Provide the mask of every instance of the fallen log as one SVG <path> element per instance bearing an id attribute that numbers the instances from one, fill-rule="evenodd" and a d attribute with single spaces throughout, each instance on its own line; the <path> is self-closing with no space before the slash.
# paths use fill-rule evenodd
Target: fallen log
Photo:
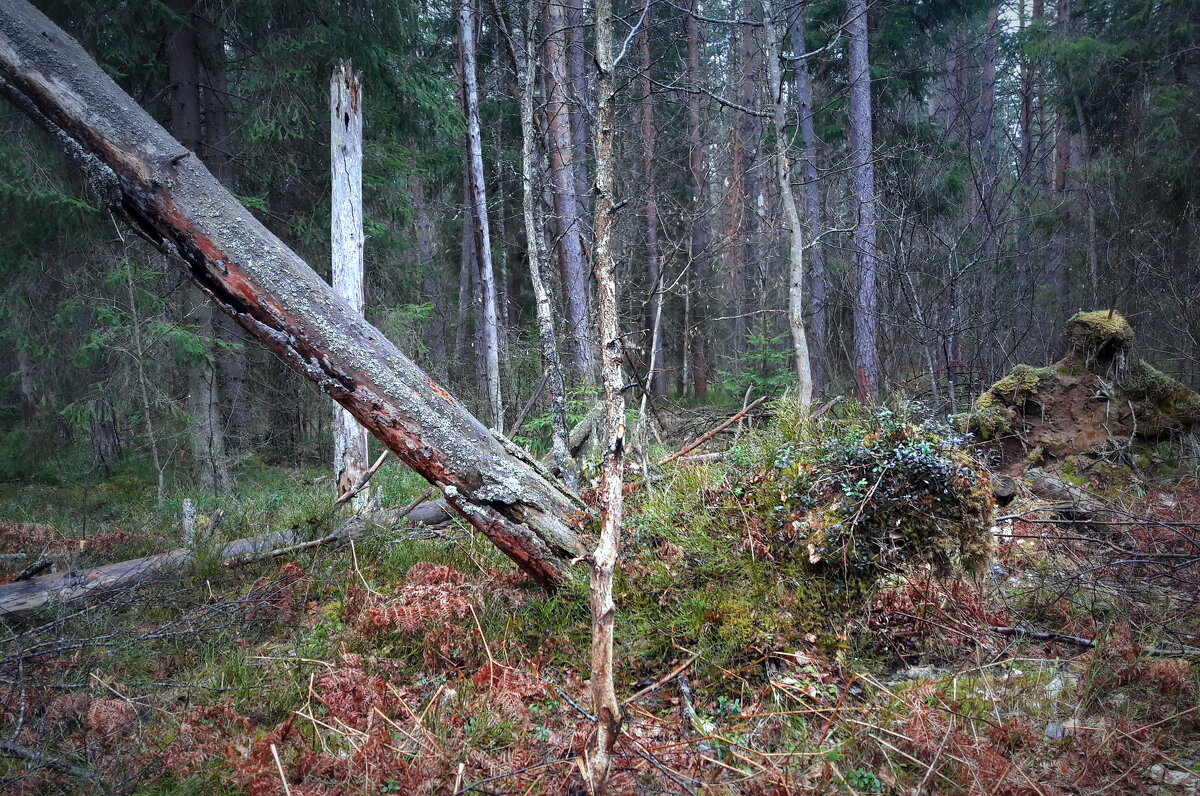
<path id="1" fill-rule="evenodd" d="M 54 604 L 92 598 L 123 588 L 131 588 L 148 583 L 169 571 L 182 568 L 192 563 L 196 554 L 194 550 L 183 548 L 163 553 L 83 570 L 73 570 L 29 579 L 0 586 L 0 619 L 15 618 Z M 356 515 L 347 520 L 331 533 L 318 539 L 305 541 L 299 531 L 280 531 L 232 541 L 224 545 L 218 554 L 221 561 L 232 566 L 288 553 L 301 549 L 336 543 L 357 537 L 373 527 L 393 527 L 404 519 L 417 526 L 435 526 L 449 521 L 451 517 L 444 501 L 419 504 L 402 514 L 400 510 L 386 511 L 364 517 Z"/>
<path id="2" fill-rule="evenodd" d="M 25 0 L 0 1 L 0 92 L 50 134 L 83 171 L 94 197 L 160 250 L 248 333 L 348 410 L 398 458 L 441 490 L 450 506 L 536 580 L 549 588 L 565 578 L 570 561 L 587 553 L 578 529 L 587 510 L 578 497 L 544 471 L 524 450 L 491 431 L 339 297 L 310 267 L 267 229 L 213 177 L 196 156 L 178 143 L 108 76 L 74 40 Z"/>

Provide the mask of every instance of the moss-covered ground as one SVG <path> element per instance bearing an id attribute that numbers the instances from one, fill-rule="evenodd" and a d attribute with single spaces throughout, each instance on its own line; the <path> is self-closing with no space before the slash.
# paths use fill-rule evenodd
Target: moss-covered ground
<path id="1" fill-rule="evenodd" d="M 1130 512 L 1146 520 L 1119 530 L 1056 525 L 1018 501 L 994 524 L 989 475 L 952 430 L 909 412 L 844 410 L 815 423 L 784 403 L 769 427 L 744 437 L 718 461 L 632 474 L 617 599 L 617 687 L 627 707 L 614 793 L 904 793 L 1029 794 L 1187 792 L 1199 750 L 1198 679 L 1188 656 L 1148 655 L 1147 647 L 1194 645 L 1189 597 L 1161 573 L 1188 574 L 1171 555 L 1185 551 L 1200 494 L 1182 469 L 1169 484 L 1148 488 Z M 428 539 L 407 539 L 398 531 L 231 570 L 216 563 L 95 604 L 8 624 L 0 668 L 0 731 L 30 757 L 10 752 L 0 763 L 0 780 L 15 793 L 90 793 L 105 789 L 143 794 L 566 793 L 579 784 L 577 758 L 587 736 L 587 586 L 579 579 L 550 595 L 533 587 L 494 549 L 457 526 Z M 91 484 L 26 484 L 5 494 L 6 552 L 49 540 L 69 549 L 79 538 L 109 535 L 112 545 L 70 552 L 81 560 L 114 560 L 176 545 L 179 494 L 155 508 L 153 481 L 137 467 Z M 201 513 L 227 512 L 217 534 L 230 537 L 297 526 L 319 533 L 335 524 L 323 472 L 259 467 L 246 468 L 237 497 L 201 501 Z M 388 505 L 402 504 L 424 488 L 413 476 L 387 469 L 377 478 Z M 1096 647 L 1004 637 L 990 627 L 1028 627 L 1096 640 Z"/>

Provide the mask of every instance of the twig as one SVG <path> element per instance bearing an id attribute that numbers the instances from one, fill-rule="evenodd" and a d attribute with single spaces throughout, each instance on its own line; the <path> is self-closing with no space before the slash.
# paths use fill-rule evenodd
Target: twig
<path id="1" fill-rule="evenodd" d="M 101 788 L 103 793 L 111 793 L 111 789 L 107 785 L 99 776 L 83 768 L 49 756 L 12 742 L 0 742 L 0 752 L 16 758 L 90 782 Z"/>
<path id="2" fill-rule="evenodd" d="M 523 426 L 545 390 L 549 380 L 549 370 L 546 369 L 535 386 L 529 398 L 524 406 L 518 414 L 512 425 L 504 431 L 505 436 L 512 438 Z"/>
<path id="3" fill-rule="evenodd" d="M 721 424 L 703 435 L 695 441 L 659 461 L 660 465 L 666 464 L 680 457 L 685 455 L 709 440 L 717 434 L 740 420 L 749 412 L 767 399 L 765 395 L 751 403 Z"/>
<path id="4" fill-rule="evenodd" d="M 698 718 L 693 705 L 692 693 L 685 674 L 681 673 L 676 677 L 680 692 L 681 712 L 693 730 L 697 730 Z M 712 744 L 707 742 L 707 738 L 698 738 L 697 743 L 697 749 L 701 756 L 715 754 L 716 752 Z"/>
<path id="5" fill-rule="evenodd" d="M 53 561 L 42 559 L 30 565 L 24 569 L 14 578 L 14 582 L 28 580 L 44 572 L 53 566 Z"/>
<path id="6" fill-rule="evenodd" d="M 353 498 L 365 489 L 373 475 L 382 467 L 390 452 L 389 450 L 384 450 L 377 459 L 352 489 L 348 490 L 344 493 L 335 501 L 334 506 L 340 506 Z"/>
<path id="7" fill-rule="evenodd" d="M 844 396 L 839 395 L 829 400 L 811 413 L 810 420 L 814 420 L 818 419 L 827 413 L 836 406 L 845 401 Z"/>
<path id="8" fill-rule="evenodd" d="M 636 701 L 647 694 L 659 688 L 663 685 L 681 674 L 697 660 L 698 654 L 693 654 L 690 658 L 686 660 L 666 675 L 655 682 L 643 688 L 630 697 L 623 701 L 621 705 L 627 705 Z"/>
<path id="9" fill-rule="evenodd" d="M 403 518 L 409 514 L 417 507 L 427 500 L 433 494 L 433 487 L 428 488 L 404 507 L 400 513 L 400 517 Z"/>
<path id="10" fill-rule="evenodd" d="M 655 767 L 682 790 L 690 796 L 696 796 L 696 793 L 683 781 L 675 775 L 663 764 L 651 755 L 632 745 L 632 749 L 634 753 Z"/>
<path id="11" fill-rule="evenodd" d="M 556 686 L 554 690 L 578 712 L 589 721 L 594 722 L 596 721 L 596 716 L 588 712 L 577 703 L 561 688 Z"/>
<path id="12" fill-rule="evenodd" d="M 1036 640 L 1071 644 L 1090 649 L 1096 646 L 1096 640 L 1045 631 L 1039 631 L 1018 627 L 996 626 L 989 626 L 988 630 L 999 635 L 1010 637 L 1017 636 Z M 1165 648 L 1157 646 L 1144 647 L 1140 650 L 1150 655 L 1172 657 L 1200 656 L 1200 649 L 1188 648 Z"/>
<path id="13" fill-rule="evenodd" d="M 270 747 L 275 762 L 277 766 L 282 784 L 286 795 L 291 796 L 290 786 L 287 780 L 286 776 L 276 745 L 272 743 Z"/>
<path id="14" fill-rule="evenodd" d="M 454 791 L 450 796 L 459 796 L 468 793 L 485 784 L 521 774 L 529 771 L 560 764 L 575 762 L 575 757 L 561 759 L 544 761 L 501 774 L 482 779 L 468 785 L 459 790 Z"/>

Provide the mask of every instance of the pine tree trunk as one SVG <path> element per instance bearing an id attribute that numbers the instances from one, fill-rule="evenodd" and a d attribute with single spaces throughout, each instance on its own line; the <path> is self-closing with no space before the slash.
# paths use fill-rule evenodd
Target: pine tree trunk
<path id="1" fill-rule="evenodd" d="M 203 66 L 204 84 L 201 88 L 201 102 L 203 115 L 202 158 L 215 177 L 226 187 L 233 191 L 234 181 L 232 146 L 233 138 L 229 118 L 225 31 L 211 18 L 214 12 L 208 11 L 194 17 Z M 213 317 L 216 337 L 233 344 L 223 348 L 216 359 L 217 379 L 225 415 L 225 444 L 236 451 L 247 452 L 252 442 L 254 408 L 251 395 L 246 386 L 249 354 L 244 344 L 249 342 L 245 334 L 227 315 L 219 314 Z"/>
<path id="2" fill-rule="evenodd" d="M 851 186 L 857 221 L 854 237 L 858 289 L 854 310 L 855 350 L 855 379 L 859 400 L 865 402 L 877 398 L 879 389 L 877 265 L 875 180 L 874 173 L 871 85 L 869 65 L 867 3 L 863 0 L 847 0 L 849 50 L 849 88 L 851 159 Z"/>
<path id="3" fill-rule="evenodd" d="M 425 299 L 433 306 L 425 336 L 425 343 L 428 350 L 426 358 L 438 380 L 444 382 L 448 378 L 446 327 L 441 286 L 435 270 L 437 244 L 435 219 L 431 213 L 424 183 L 415 177 L 410 180 L 410 193 L 415 216 L 416 256 L 418 267 L 422 276 L 422 289 Z"/>
<path id="4" fill-rule="evenodd" d="M 442 490 L 451 506 L 538 582 L 551 587 L 567 576 L 570 560 L 586 552 L 575 523 L 585 510 L 578 498 L 544 473 L 522 449 L 492 433 L 340 298 L 319 276 L 250 214 L 210 173 L 110 79 L 77 43 L 24 0 L 0 3 L 0 92 L 45 129 L 79 164 L 96 198 L 173 259 L 207 296 L 273 353 L 352 412 L 400 460 Z"/>
<path id="5" fill-rule="evenodd" d="M 591 191 L 588 164 L 588 157 L 591 138 L 588 121 L 589 95 L 586 66 L 589 60 L 589 54 L 585 45 L 586 18 L 583 0 L 566 0 L 566 22 L 569 30 L 567 59 L 570 81 L 570 119 L 573 154 L 572 159 L 577 210 L 582 225 L 589 227 Z"/>
<path id="6" fill-rule="evenodd" d="M 354 73 L 349 62 L 343 61 L 334 69 L 330 84 L 331 222 L 331 284 L 335 293 L 362 317 L 365 310 L 365 298 L 363 264 L 364 247 L 362 186 L 363 122 L 361 73 Z M 335 404 L 332 419 L 334 443 L 334 482 L 338 497 L 358 486 L 369 468 L 367 432 L 349 412 Z M 370 499 L 366 489 L 353 498 L 356 509 L 364 508 Z"/>
<path id="7" fill-rule="evenodd" d="M 577 467 L 569 451 L 569 429 L 567 424 L 565 383 L 555 327 L 550 291 L 544 280 L 545 265 L 548 261 L 544 220 L 539 210 L 540 197 L 535 187 L 535 176 L 538 159 L 535 143 L 534 107 L 536 48 L 526 26 L 526 21 L 515 16 L 511 26 L 511 54 L 516 72 L 519 97 L 522 138 L 521 174 L 522 180 L 522 209 L 530 274 L 535 300 L 539 338 L 551 396 L 552 456 L 564 481 L 574 490 L 578 485 Z M 536 5 L 532 5 L 529 12 L 528 30 L 535 30 Z"/>
<path id="8" fill-rule="evenodd" d="M 1031 260 L 1032 236 L 1032 221 L 1027 209 L 1018 221 L 1015 259 L 1016 263 L 1019 307 L 1014 354 L 1018 362 L 1026 361 L 1025 355 L 1035 314 L 1036 290 Z M 1023 207 L 1031 208 L 1034 203 L 1035 192 L 1034 165 L 1034 109 L 1035 89 L 1031 62 L 1027 55 L 1020 59 L 1019 166 L 1020 202 Z M 1019 11 L 1019 33 L 1024 33 L 1026 25 L 1026 0 L 1020 0 Z"/>

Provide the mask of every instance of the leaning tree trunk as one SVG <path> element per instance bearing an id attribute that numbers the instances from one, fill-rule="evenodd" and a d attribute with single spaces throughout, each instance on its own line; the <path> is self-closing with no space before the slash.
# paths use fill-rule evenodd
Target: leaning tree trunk
<path id="1" fill-rule="evenodd" d="M 443 491 L 449 504 L 541 584 L 552 586 L 566 575 L 569 560 L 586 551 L 575 524 L 585 508 L 578 498 L 538 468 L 529 455 L 499 435 L 495 435 L 339 298 L 317 274 L 252 216 L 199 162 L 101 71 L 80 46 L 26 1 L 0 2 L 0 92 L 47 130 L 77 162 L 96 196 L 139 233 L 173 258 L 215 303 L 271 351 L 338 401 L 405 463 Z"/>

